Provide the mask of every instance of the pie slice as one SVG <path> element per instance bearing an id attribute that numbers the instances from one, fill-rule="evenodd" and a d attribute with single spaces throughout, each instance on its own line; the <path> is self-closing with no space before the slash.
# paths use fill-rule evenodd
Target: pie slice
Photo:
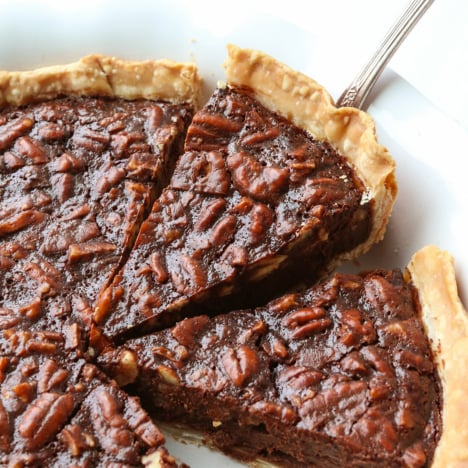
<path id="1" fill-rule="evenodd" d="M 128 62 L 109 57 L 89 56 L 71 65 L 41 69 L 30 72 L 0 72 L 0 228 L 0 310 L 5 321 L 24 321 L 26 327 L 51 328 L 63 318 L 89 326 L 95 301 L 130 251 L 140 226 L 173 168 L 176 157 L 181 151 L 187 127 L 198 101 L 200 82 L 195 67 L 166 61 Z"/>
<path id="2" fill-rule="evenodd" d="M 78 357 L 66 347 L 66 340 L 59 334 L 48 331 L 29 333 L 19 330 L 11 330 L 10 337 L 18 345 L 8 352 L 2 352 L 0 359 L 0 465 L 15 467 L 72 466 L 137 466 L 170 467 L 177 465 L 164 449 L 164 437 L 141 406 L 138 398 L 130 397 L 93 365 Z"/>
<path id="3" fill-rule="evenodd" d="M 128 341 L 121 347 L 100 355 L 99 364 L 122 384 L 130 384 L 159 418 L 180 427 L 183 435 L 188 428 L 202 431 L 209 443 L 244 461 L 260 459 L 286 466 L 464 466 L 468 461 L 468 433 L 464 422 L 468 381 L 468 317 L 458 298 L 451 256 L 430 245 L 416 253 L 406 271 L 374 271 L 358 275 L 337 274 L 304 292 L 284 295 L 261 308 L 236 311 L 211 318 L 205 315 L 184 319 L 172 328 Z"/>
<path id="4" fill-rule="evenodd" d="M 188 130 L 184 153 L 179 159 L 169 185 L 156 202 L 141 231 L 127 262 L 96 306 L 94 319 L 106 336 L 115 341 L 145 329 L 161 328 L 191 314 L 201 306 L 208 313 L 261 303 L 303 279 L 315 280 L 340 259 L 353 258 L 382 238 L 396 194 L 393 160 L 377 141 L 373 122 L 367 114 L 352 108 L 337 109 L 324 89 L 315 82 L 261 53 L 231 46 L 226 67 L 228 82 L 217 89 L 209 101 L 195 116 Z M 102 346 L 98 332 L 94 346 Z"/>

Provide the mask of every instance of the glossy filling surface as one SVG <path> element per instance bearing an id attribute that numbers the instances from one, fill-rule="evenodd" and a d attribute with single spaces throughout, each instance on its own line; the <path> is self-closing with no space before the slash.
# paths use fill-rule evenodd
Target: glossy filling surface
<path id="1" fill-rule="evenodd" d="M 0 381 L 0 410 L 2 462 L 35 463 L 117 463 L 140 465 L 145 454 L 163 465 L 175 462 L 160 448 L 163 438 L 136 401 L 111 383 L 89 362 L 88 341 L 90 328 L 97 332 L 90 353 L 109 343 L 101 333 L 116 341 L 164 327 L 200 310 L 214 315 L 244 305 L 260 304 L 301 281 L 315 281 L 336 257 L 365 241 L 371 229 L 373 209 L 363 185 L 345 159 L 327 143 L 319 141 L 259 104 L 246 88 L 218 89 L 205 107 L 191 119 L 189 107 L 142 101 L 67 98 L 0 112 Z M 279 300 L 262 309 L 185 320 L 173 330 L 127 342 L 131 353 L 103 354 L 98 362 L 123 385 L 135 381 L 134 359 L 146 356 L 137 389 L 167 419 L 211 431 L 213 443 L 243 459 L 265 456 L 286 464 L 317 462 L 342 463 L 358 455 L 363 462 L 430 458 L 438 432 L 435 405 L 437 389 L 431 378 L 433 368 L 417 324 L 408 328 L 412 351 L 427 358 L 417 363 L 428 392 L 422 404 L 423 422 L 404 412 L 403 423 L 387 423 L 396 410 L 382 404 L 372 413 L 374 393 L 383 395 L 388 379 L 391 396 L 378 396 L 389 402 L 402 382 L 411 395 L 400 395 L 405 408 L 421 397 L 419 387 L 399 372 L 385 374 L 385 368 L 374 363 L 378 322 L 372 335 L 358 328 L 363 319 L 353 311 L 331 313 L 325 304 L 308 307 L 309 296 L 297 296 L 299 314 Z M 359 453 L 366 430 L 373 441 L 368 452 Z M 176 154 L 182 154 L 183 136 L 190 121 L 184 152 L 174 168 Z M 358 368 L 354 351 L 361 353 L 366 371 Z M 399 424 L 410 434 L 400 443 Z M 336 333 L 339 320 L 343 320 L 345 331 Z M 384 429 L 367 428 L 379 420 Z M 348 356 L 349 369 L 338 368 Z M 285 427 L 294 435 L 285 440 Z M 163 406 L 158 391 L 167 395 Z M 385 448 L 383 456 L 376 451 L 381 444 Z M 428 435 L 419 437 L 424 425 Z M 434 427 L 424 421 L 433 417 Z"/>
<path id="2" fill-rule="evenodd" d="M 144 223 L 128 261 L 96 308 L 95 320 L 111 339 L 123 339 L 133 328 L 163 328 L 192 313 L 202 302 L 205 311 L 212 312 L 261 303 L 300 280 L 315 280 L 339 253 L 347 251 L 366 240 L 372 223 L 372 203 L 366 200 L 364 187 L 346 161 L 327 143 L 318 141 L 283 118 L 260 105 L 245 88 L 226 88 L 217 90 L 204 108 L 196 114 L 188 130 L 184 153 L 179 159 L 169 185 L 154 205 L 151 213 Z"/>
<path id="3" fill-rule="evenodd" d="M 398 271 L 377 271 L 362 276 L 336 275 L 329 280 L 304 292 L 284 296 L 259 309 L 239 311 L 211 318 L 200 316 L 182 321 L 171 329 L 133 340 L 99 358 L 100 364 L 122 384 L 133 383 L 133 389 L 153 408 L 159 418 L 203 431 L 210 442 L 227 452 L 248 461 L 259 457 L 293 466 L 429 466 L 440 434 L 440 387 L 429 344 L 419 317 L 419 307 L 416 293 Z"/>
<path id="4" fill-rule="evenodd" d="M 40 320 L 45 319 L 48 329 L 60 316 L 67 320 L 72 315 L 88 329 L 94 303 L 101 289 L 110 281 L 132 246 L 137 233 L 165 179 L 168 171 L 181 147 L 191 112 L 187 106 L 152 102 L 97 98 L 66 98 L 0 111 L 0 305 L 5 320 L 29 322 L 40 327 Z"/>
<path id="5" fill-rule="evenodd" d="M 164 438 L 135 397 L 130 397 L 91 363 L 87 350 L 93 307 L 101 289 L 109 282 L 132 248 L 138 230 L 173 166 L 176 155 L 180 153 L 187 125 L 192 113 L 188 106 L 142 101 L 96 98 L 65 98 L 18 108 L 0 110 L 0 465 L 8 466 L 142 466 L 144 456 L 151 460 L 159 459 L 161 466 L 174 466 L 175 462 L 162 447 Z"/>
<path id="6" fill-rule="evenodd" d="M 0 359 L 0 465 L 5 466 L 106 466 L 113 463 L 129 466 L 141 466 L 141 457 L 162 445 L 165 439 L 140 404 L 139 399 L 130 397 L 93 365 L 87 362 L 67 347 L 66 339 L 58 333 L 47 331 L 31 333 L 10 329 L 9 336 L 22 339 L 18 346 L 9 352 L 2 352 Z"/>

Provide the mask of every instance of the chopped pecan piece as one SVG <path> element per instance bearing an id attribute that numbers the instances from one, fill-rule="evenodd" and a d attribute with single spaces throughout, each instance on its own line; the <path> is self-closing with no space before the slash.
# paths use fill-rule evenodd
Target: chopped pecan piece
<path id="1" fill-rule="evenodd" d="M 89 243 L 74 244 L 70 244 L 68 251 L 68 263 L 71 264 L 85 261 L 91 257 L 98 255 L 103 255 L 114 252 L 117 248 L 114 244 L 107 242 L 87 242 Z"/>
<path id="2" fill-rule="evenodd" d="M 37 224 L 41 222 L 45 219 L 46 215 L 36 210 L 33 209 L 29 210 L 23 211 L 8 218 L 0 221 L 0 237 L 19 231 L 32 224 Z"/>

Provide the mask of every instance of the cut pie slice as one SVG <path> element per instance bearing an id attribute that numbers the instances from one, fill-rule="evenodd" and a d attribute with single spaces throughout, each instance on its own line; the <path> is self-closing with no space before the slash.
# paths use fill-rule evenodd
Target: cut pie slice
<path id="1" fill-rule="evenodd" d="M 128 341 L 121 347 L 103 354 L 99 359 L 101 366 L 122 384 L 129 384 L 161 418 L 184 429 L 190 428 L 203 432 L 209 443 L 245 461 L 251 461 L 258 458 L 286 466 L 464 466 L 467 462 L 468 434 L 464 423 L 468 378 L 468 317 L 458 298 L 452 261 L 448 254 L 432 246 L 415 253 L 406 273 L 398 271 L 375 271 L 359 275 L 336 274 L 324 282 L 301 293 L 287 294 L 258 309 L 236 311 L 210 318 L 205 315 L 182 320 L 171 329 Z"/>
<path id="2" fill-rule="evenodd" d="M 94 303 L 101 289 L 107 285 L 131 248 L 139 228 L 166 180 L 183 145 L 186 129 L 200 98 L 200 82 L 195 67 L 166 61 L 128 62 L 109 57 L 89 56 L 72 65 L 45 68 L 29 72 L 0 72 L 0 229 L 0 306 L 4 320 L 23 321 L 26 327 L 50 328 L 56 320 L 73 317 L 88 328 Z"/>
<path id="3" fill-rule="evenodd" d="M 93 365 L 78 357 L 66 347 L 66 342 L 60 334 L 49 331 L 30 333 L 11 329 L 10 337 L 18 345 L 8 352 L 2 352 L 0 359 L 0 465 L 15 467 L 74 466 L 139 466 L 170 467 L 177 465 L 164 449 L 164 437 L 140 405 L 139 399 L 130 397 Z"/>
<path id="4" fill-rule="evenodd" d="M 135 332 L 135 328 L 152 329 L 170 325 L 202 305 L 206 313 L 258 303 L 305 278 L 311 280 L 318 277 L 340 259 L 351 258 L 365 251 L 382 237 L 391 211 L 396 191 L 393 160 L 377 141 L 373 122 L 368 115 L 356 109 L 337 109 L 324 89 L 312 80 L 258 52 L 230 47 L 227 68 L 228 84 L 217 89 L 209 101 L 195 116 L 188 130 L 185 152 L 179 159 L 169 185 L 154 205 L 150 215 L 143 225 L 129 260 L 96 306 L 95 321 L 109 338 L 118 340 Z"/>

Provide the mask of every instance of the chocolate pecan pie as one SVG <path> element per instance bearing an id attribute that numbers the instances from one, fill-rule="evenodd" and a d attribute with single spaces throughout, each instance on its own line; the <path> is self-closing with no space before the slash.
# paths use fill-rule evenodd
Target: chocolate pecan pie
<path id="1" fill-rule="evenodd" d="M 175 463 L 161 446 L 165 440 L 136 400 L 128 396 L 85 360 L 94 302 L 128 255 L 140 226 L 173 168 L 176 157 L 181 151 L 187 126 L 198 103 L 200 83 L 195 67 L 166 61 L 137 63 L 100 56 L 91 56 L 69 66 L 44 68 L 30 72 L 0 72 L 0 357 L 2 365 L 0 409 L 1 431 L 0 463 L 10 466 L 79 465 L 171 466 Z"/>
<path id="2" fill-rule="evenodd" d="M 174 466 L 176 462 L 163 447 L 164 439 L 136 398 L 121 390 L 109 376 L 139 395 L 155 417 L 204 432 L 212 444 L 243 460 L 260 459 L 291 466 L 458 466 L 467 463 L 468 435 L 463 421 L 466 387 L 468 319 L 457 295 L 451 258 L 432 246 L 416 253 L 406 271 L 376 271 L 358 275 L 337 275 L 306 291 L 282 293 L 302 282 L 312 283 L 341 260 L 356 257 L 382 238 L 396 194 L 393 161 L 376 139 L 374 125 L 367 114 L 348 108 L 337 109 L 320 85 L 261 53 L 230 46 L 226 81 L 196 115 L 201 85 L 194 67 L 167 62 L 128 62 L 94 55 L 70 66 L 0 74 L 0 464 L 18 466 L 73 465 L 82 466 Z"/>
<path id="3" fill-rule="evenodd" d="M 428 247 L 415 254 L 406 271 L 374 271 L 359 275 L 336 274 L 322 283 L 303 292 L 287 294 L 258 309 L 237 311 L 211 318 L 204 315 L 183 320 L 170 329 L 128 341 L 119 348 L 100 355 L 99 363 L 122 384 L 129 384 L 162 419 L 203 432 L 211 444 L 241 459 L 249 461 L 259 458 L 286 466 L 461 466 L 468 461 L 466 450 L 467 435 L 463 421 L 468 382 L 466 368 L 467 358 L 468 318 L 458 299 L 451 257 L 434 247 Z"/>
<path id="4" fill-rule="evenodd" d="M 199 87 L 194 67 L 164 62 L 131 63 L 105 57 L 93 56 L 66 67 L 41 69 L 31 73 L 0 73 L 0 136 L 0 298 L 3 315 L 12 315 L 38 325 L 45 309 L 56 317 L 74 317 L 88 327 L 94 303 L 101 289 L 107 284 L 130 250 L 140 225 L 146 216 L 181 150 L 187 126 L 191 118 Z"/>
<path id="5" fill-rule="evenodd" d="M 258 304 L 303 279 L 315 280 L 340 259 L 352 258 L 366 250 L 382 237 L 395 197 L 394 163 L 385 149 L 377 143 L 374 126 L 368 115 L 355 109 L 336 109 L 324 89 L 312 80 L 290 69 L 263 54 L 230 46 L 227 67 L 228 84 L 218 88 L 207 103 L 195 116 L 188 130 L 184 154 L 180 157 L 168 186 L 153 206 L 152 212 L 144 223 L 128 260 L 97 305 L 94 317 L 101 330 L 114 341 L 146 329 L 162 328 L 202 307 L 208 313 L 231 309 L 240 305 Z M 96 338 L 95 346 L 103 345 Z"/>

